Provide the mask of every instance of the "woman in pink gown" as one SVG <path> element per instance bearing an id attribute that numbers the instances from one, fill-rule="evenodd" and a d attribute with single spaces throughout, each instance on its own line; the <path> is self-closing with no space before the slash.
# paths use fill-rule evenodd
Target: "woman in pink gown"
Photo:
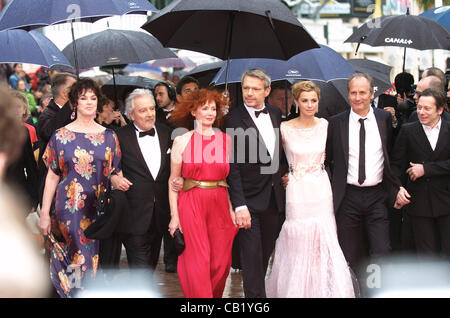
<path id="1" fill-rule="evenodd" d="M 354 297 L 353 285 L 350 271 L 338 242 L 334 214 L 331 188 L 328 176 L 324 168 L 325 150 L 328 122 L 324 119 L 319 119 L 314 116 L 318 109 L 320 90 L 311 82 L 301 82 L 293 86 L 293 93 L 295 102 L 300 111 L 300 117 L 281 124 L 281 130 L 283 145 L 290 167 L 289 180 L 286 190 L 286 219 L 276 243 L 275 254 L 271 272 L 266 284 L 267 297 L 298 298 L 311 297 L 315 298 L 346 297 Z"/>
<path id="2" fill-rule="evenodd" d="M 171 175 L 169 179 L 169 184 L 176 178 L 182 176 L 184 180 L 183 190 L 176 192 L 169 189 L 169 199 L 171 211 L 171 220 L 168 228 L 173 237 L 175 229 L 180 229 L 184 236 L 186 248 L 178 258 L 178 265 L 177 269 L 181 288 L 186 298 L 218 298 L 222 296 L 231 265 L 231 253 L 233 240 L 238 230 L 234 222 L 234 214 L 229 199 L 226 181 L 229 171 L 230 137 L 218 130 L 213 128 L 222 117 L 225 103 L 219 93 L 212 90 L 202 89 L 193 93 L 180 103 L 172 113 L 170 121 L 176 125 L 194 129 L 176 138 L 172 147 L 171 160 Z M 193 127 L 195 117 L 196 127 Z"/>

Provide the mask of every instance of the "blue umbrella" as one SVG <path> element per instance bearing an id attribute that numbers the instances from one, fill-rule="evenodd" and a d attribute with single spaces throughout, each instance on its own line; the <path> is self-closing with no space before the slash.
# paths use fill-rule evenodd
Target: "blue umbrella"
<path id="1" fill-rule="evenodd" d="M 13 29 L 22 29 L 29 30 L 55 24 L 67 22 L 71 22 L 72 28 L 72 39 L 75 40 L 73 29 L 73 22 L 94 22 L 103 18 L 115 15 L 122 15 L 131 13 L 138 14 L 147 14 L 147 11 L 158 11 L 148 0 L 135 0 L 131 1 L 125 0 L 25 0 L 10 0 L 0 14 L 0 30 Z M 76 48 L 74 45 L 75 65 L 78 76 L 79 71 L 78 62 L 76 56 Z"/>
<path id="2" fill-rule="evenodd" d="M 135 63 L 128 64 L 122 71 L 125 73 L 144 72 L 149 72 L 156 73 L 160 75 L 162 74 L 162 70 L 159 68 L 155 67 L 151 67 L 148 62 L 144 62 L 144 63 L 135 64 Z"/>
<path id="3" fill-rule="evenodd" d="M 228 81 L 230 83 L 240 82 L 242 74 L 245 70 L 253 68 L 261 68 L 266 71 L 273 81 L 289 79 L 303 79 L 325 81 L 340 79 L 346 79 L 355 72 L 349 63 L 338 53 L 325 45 L 320 45 L 320 48 L 310 49 L 294 56 L 287 61 L 271 59 L 234 59 L 230 60 L 229 76 Z M 226 79 L 226 65 L 223 65 L 212 81 L 211 83 L 218 85 L 225 83 Z"/>
<path id="4" fill-rule="evenodd" d="M 448 6 L 444 6 L 428 10 L 420 14 L 419 16 L 426 18 L 431 19 L 441 24 L 445 27 L 450 31 L 450 5 L 446 5 Z"/>
<path id="5" fill-rule="evenodd" d="M 46 26 L 75 20 L 75 22 L 94 22 L 103 18 L 115 15 L 122 15 L 131 13 L 136 14 L 145 14 L 149 11 L 158 11 L 148 0 L 135 0 L 131 1 L 125 0 L 26 0 L 10 0 L 0 14 L 0 30 L 21 28 L 20 29 L 30 30 Z"/>
<path id="6" fill-rule="evenodd" d="M 51 67 L 55 65 L 62 65 L 72 67 L 72 66 L 56 45 L 43 35 L 36 31 L 32 31 L 28 32 L 24 30 L 7 30 L 5 31 L 0 31 L 0 63 L 28 63 Z"/>

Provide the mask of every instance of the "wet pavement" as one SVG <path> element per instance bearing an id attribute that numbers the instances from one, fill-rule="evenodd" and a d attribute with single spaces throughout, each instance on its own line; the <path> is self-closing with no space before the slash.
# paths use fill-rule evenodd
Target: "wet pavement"
<path id="1" fill-rule="evenodd" d="M 168 298 L 182 298 L 184 297 L 180 286 L 177 273 L 167 273 L 165 270 L 165 266 L 163 260 L 163 256 L 164 250 L 162 245 L 161 251 L 156 270 L 155 270 L 153 279 L 159 291 L 161 297 Z M 223 295 L 224 298 L 243 298 L 244 294 L 242 284 L 242 278 L 241 271 L 231 268 L 226 284 Z M 125 270 L 128 269 L 125 250 L 123 248 L 122 252 L 120 266 L 121 270 Z"/>

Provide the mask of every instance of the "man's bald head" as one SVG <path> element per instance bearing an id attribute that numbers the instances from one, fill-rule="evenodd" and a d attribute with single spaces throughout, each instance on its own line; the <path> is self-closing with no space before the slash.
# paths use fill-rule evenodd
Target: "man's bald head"
<path id="1" fill-rule="evenodd" d="M 424 91 L 429 88 L 433 88 L 439 91 L 444 92 L 444 82 L 441 81 L 440 77 L 433 75 L 432 75 L 421 79 L 418 83 L 417 86 L 416 91 L 413 97 L 416 103 L 417 104 L 420 93 Z"/>

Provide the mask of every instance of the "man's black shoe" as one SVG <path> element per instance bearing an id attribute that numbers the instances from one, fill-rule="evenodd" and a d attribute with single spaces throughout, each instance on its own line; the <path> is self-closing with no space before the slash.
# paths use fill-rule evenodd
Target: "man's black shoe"
<path id="1" fill-rule="evenodd" d="M 166 264 L 165 269 L 166 272 L 169 273 L 175 273 L 177 272 L 177 268 L 176 264 Z"/>

